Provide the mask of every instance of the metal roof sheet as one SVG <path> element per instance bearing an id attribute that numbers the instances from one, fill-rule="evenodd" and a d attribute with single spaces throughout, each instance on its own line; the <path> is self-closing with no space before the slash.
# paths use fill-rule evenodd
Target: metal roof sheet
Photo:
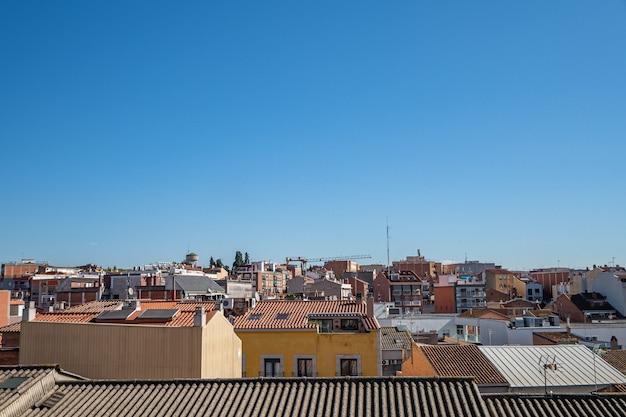
<path id="1" fill-rule="evenodd" d="M 626 383 L 626 377 L 610 365 L 588 348 L 582 345 L 559 345 L 555 346 L 479 346 L 480 350 L 507 380 L 512 388 L 537 387 L 544 387 L 544 364 L 557 364 L 546 370 L 546 376 L 545 386 L 550 387 L 606 385 L 621 384 Z"/>
<path id="2" fill-rule="evenodd" d="M 488 416 L 487 409 L 475 385 L 468 379 L 420 378 L 317 378 L 311 379 L 289 378 L 220 380 L 136 381 L 102 381 L 58 384 L 52 393 L 58 400 L 39 404 L 32 408 L 28 416 L 92 416 L 96 415 L 119 416 L 247 416 L 251 417 L 274 416 L 424 416 Z"/>
<path id="3" fill-rule="evenodd" d="M 626 415 L 626 395 L 572 395 L 542 396 L 494 395 L 484 395 L 483 397 L 492 416 L 511 417 L 561 416 L 572 417 L 613 417 Z"/>

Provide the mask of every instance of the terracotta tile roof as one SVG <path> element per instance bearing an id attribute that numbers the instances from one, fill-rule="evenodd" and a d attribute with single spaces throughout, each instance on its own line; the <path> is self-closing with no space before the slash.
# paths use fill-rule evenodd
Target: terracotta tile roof
<path id="1" fill-rule="evenodd" d="M 487 314 L 493 314 L 497 315 L 502 316 L 502 319 L 508 319 L 509 317 L 504 314 L 499 312 L 498 310 L 486 308 L 472 308 L 458 315 L 458 317 L 469 318 L 479 318 Z"/>
<path id="2" fill-rule="evenodd" d="M 602 355 L 602 358 L 611 365 L 622 373 L 626 374 L 626 350 L 610 350 Z"/>
<path id="3" fill-rule="evenodd" d="M 68 312 L 72 313 L 85 312 L 101 312 L 105 310 L 114 310 L 122 307 L 123 301 L 117 300 L 112 300 L 110 301 L 93 301 L 85 304 L 73 306 L 65 310 L 61 310 L 55 311 L 55 313 Z"/>
<path id="4" fill-rule="evenodd" d="M 161 325 L 171 327 L 188 327 L 193 326 L 195 311 L 196 307 L 203 306 L 209 318 L 208 313 L 215 310 L 217 303 L 213 301 L 202 302 L 182 300 L 173 301 L 149 300 L 145 301 L 139 300 L 140 310 L 133 313 L 126 319 L 113 320 L 108 322 L 122 324 L 138 324 Z M 36 316 L 35 321 L 67 323 L 80 322 L 91 322 L 104 311 L 121 310 L 124 301 L 97 301 L 78 306 L 65 310 L 60 310 L 49 313 L 41 313 Z M 170 310 L 179 310 L 170 321 L 156 322 L 143 322 L 140 320 L 136 320 L 144 311 L 157 309 Z"/>
<path id="5" fill-rule="evenodd" d="M 571 344 L 578 343 L 584 339 L 571 333 L 563 332 L 533 332 L 533 335 L 547 340 L 551 342 L 559 344 L 568 343 L 573 343 Z"/>
<path id="6" fill-rule="evenodd" d="M 339 300 L 335 301 L 321 300 L 312 300 L 308 301 L 298 300 L 266 300 L 258 302 L 254 308 L 250 309 L 243 315 L 235 318 L 234 326 L 236 330 L 261 329 L 316 329 L 318 325 L 308 323 L 309 317 L 313 316 L 320 318 L 324 316 L 333 317 L 348 315 L 363 318 L 367 330 L 379 329 L 379 325 L 375 317 L 367 317 L 366 306 L 364 302 L 359 303 L 351 300 Z"/>
<path id="7" fill-rule="evenodd" d="M 439 376 L 455 377 L 468 376 L 474 377 L 477 384 L 482 385 L 508 385 L 507 381 L 475 345 L 425 345 L 420 347 L 431 364 Z"/>
<path id="8" fill-rule="evenodd" d="M 0 333 L 7 333 L 20 332 L 21 330 L 21 322 L 17 322 L 0 328 Z"/>
<path id="9" fill-rule="evenodd" d="M 43 313 L 37 314 L 34 321 L 41 322 L 60 322 L 64 323 L 83 322 L 89 322 L 93 319 L 98 316 L 99 313 L 94 312 L 90 313 L 69 313 L 65 312 L 61 313 L 51 312 L 53 313 Z"/>
<path id="10" fill-rule="evenodd" d="M 533 310 L 528 312 L 534 316 L 539 317 L 558 316 L 555 314 L 550 310 L 542 309 L 538 309 L 540 310 Z"/>

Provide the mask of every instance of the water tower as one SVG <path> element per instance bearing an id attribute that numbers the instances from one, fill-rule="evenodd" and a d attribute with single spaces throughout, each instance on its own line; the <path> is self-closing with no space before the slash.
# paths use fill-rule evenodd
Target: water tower
<path id="1" fill-rule="evenodd" d="M 186 255 L 186 263 L 194 265 L 198 262 L 199 258 L 199 256 L 195 253 L 191 252 Z"/>

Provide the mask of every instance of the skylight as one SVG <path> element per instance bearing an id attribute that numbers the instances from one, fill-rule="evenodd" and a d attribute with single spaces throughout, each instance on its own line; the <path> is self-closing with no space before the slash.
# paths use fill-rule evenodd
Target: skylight
<path id="1" fill-rule="evenodd" d="M 0 389 L 15 389 L 25 381 L 29 379 L 26 377 L 10 377 L 0 383 Z"/>
<path id="2" fill-rule="evenodd" d="M 248 320 L 260 320 L 262 318 L 263 314 L 250 314 L 247 319 Z"/>
<path id="3" fill-rule="evenodd" d="M 289 318 L 290 314 L 291 313 L 277 313 L 275 317 L 276 320 L 287 320 Z"/>

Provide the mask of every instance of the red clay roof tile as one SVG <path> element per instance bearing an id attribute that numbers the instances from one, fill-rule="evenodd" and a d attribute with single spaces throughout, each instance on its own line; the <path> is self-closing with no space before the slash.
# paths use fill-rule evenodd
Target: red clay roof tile
<path id="1" fill-rule="evenodd" d="M 278 301 L 266 300 L 258 303 L 244 315 L 235 318 L 234 327 L 238 330 L 261 329 L 316 329 L 318 325 L 309 323 L 309 316 L 322 315 L 342 315 L 355 313 L 364 320 L 365 326 L 369 331 L 381 328 L 374 317 L 367 317 L 367 305 L 363 302 L 357 302 L 350 300 L 331 301 L 323 300 L 282 300 Z"/>

